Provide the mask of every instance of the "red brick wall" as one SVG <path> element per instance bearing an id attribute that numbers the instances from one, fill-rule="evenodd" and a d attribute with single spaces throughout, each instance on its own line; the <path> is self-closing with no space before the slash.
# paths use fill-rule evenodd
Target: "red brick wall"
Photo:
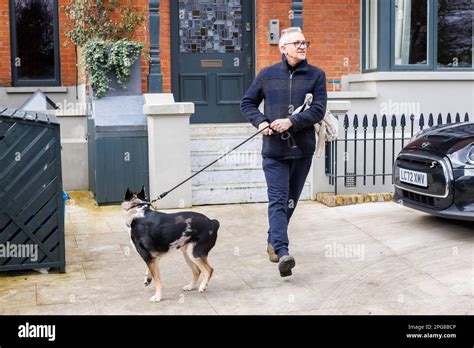
<path id="1" fill-rule="evenodd" d="M 163 93 L 171 93 L 171 63 L 170 30 L 170 0 L 161 0 L 160 3 L 160 39 L 159 37 L 160 52 L 161 70 L 163 77 Z"/>
<path id="2" fill-rule="evenodd" d="M 133 0 L 135 1 L 127 0 L 121 0 L 122 3 L 132 4 L 136 7 L 138 12 L 143 13 L 145 17 L 145 20 L 141 26 L 137 30 L 135 38 L 138 41 L 143 43 L 145 47 L 146 52 L 149 52 L 149 4 L 148 0 Z M 149 63 L 145 56 L 142 53 L 141 60 L 142 82 L 141 80 L 142 93 L 146 93 L 148 88 L 147 80 L 149 71 Z"/>
<path id="3" fill-rule="evenodd" d="M 263 68 L 281 61 L 281 54 L 278 45 L 268 43 L 268 37 L 269 19 L 279 19 L 280 26 L 280 30 L 291 26 L 290 12 L 291 8 L 291 0 L 256 0 L 256 69 L 257 73 Z"/>
<path id="4" fill-rule="evenodd" d="M 62 8 L 62 7 L 67 5 L 71 2 L 68 0 L 59 0 L 59 32 L 60 44 L 59 48 L 60 52 L 61 85 L 64 86 L 70 86 L 75 85 L 76 81 L 76 57 L 74 47 L 74 45 L 70 44 L 65 48 L 64 44 L 66 40 L 65 34 L 66 30 L 64 23 L 68 20 Z M 80 81 L 83 81 L 82 77 Z"/>
<path id="5" fill-rule="evenodd" d="M 340 79 L 342 75 L 360 72 L 360 0 L 303 0 L 303 30 L 306 40 L 311 41 L 311 47 L 308 51 L 307 58 L 310 64 L 316 65 L 326 72 L 327 79 Z M 268 45 L 268 19 L 280 19 L 280 31 L 292 25 L 288 15 L 291 8 L 291 0 L 256 0 L 257 7 L 256 12 L 257 37 L 256 42 L 256 69 L 257 73 L 264 67 L 279 62 L 281 55 L 277 45 Z"/>
<path id="6" fill-rule="evenodd" d="M 9 8 L 8 1 L 2 0 L 0 3 L 0 86 L 11 86 L 11 60 L 10 39 L 9 16 Z"/>
<path id="7" fill-rule="evenodd" d="M 340 79 L 341 76 L 353 73 L 360 73 L 360 0 L 305 0 L 303 3 L 303 22 L 305 38 L 311 42 L 311 47 L 308 52 L 308 61 L 313 64 L 323 69 L 326 73 L 327 80 L 332 79 Z"/>

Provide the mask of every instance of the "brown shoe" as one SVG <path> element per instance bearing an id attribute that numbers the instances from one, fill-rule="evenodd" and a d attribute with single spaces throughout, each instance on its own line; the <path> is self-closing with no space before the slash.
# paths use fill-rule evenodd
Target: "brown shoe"
<path id="1" fill-rule="evenodd" d="M 293 275 L 291 269 L 295 267 L 296 263 L 293 257 L 289 255 L 285 255 L 280 258 L 279 263 L 279 269 L 281 277 L 285 277 Z"/>
<path id="2" fill-rule="evenodd" d="M 267 248 L 267 254 L 268 252 L 270 262 L 276 263 L 280 262 L 279 261 L 278 255 L 275 252 L 275 251 L 270 243 L 268 243 Z"/>

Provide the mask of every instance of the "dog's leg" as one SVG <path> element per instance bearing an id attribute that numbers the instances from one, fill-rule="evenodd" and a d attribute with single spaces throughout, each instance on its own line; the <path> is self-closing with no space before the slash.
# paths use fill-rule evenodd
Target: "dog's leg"
<path id="1" fill-rule="evenodd" d="M 162 290 L 163 286 L 161 282 L 160 277 L 158 266 L 158 262 L 159 258 L 155 256 L 152 260 L 148 265 L 148 267 L 156 286 L 156 290 L 155 295 L 150 298 L 151 303 L 152 302 L 160 302 L 162 298 Z"/>
<path id="2" fill-rule="evenodd" d="M 184 247 L 182 250 L 182 252 L 186 262 L 191 269 L 193 274 L 193 278 L 191 282 L 183 287 L 184 292 L 185 291 L 190 291 L 194 289 L 195 285 L 199 278 L 201 272 L 197 265 L 191 260 L 187 253 L 188 253 L 188 248 Z M 191 249 L 189 249 L 189 250 L 193 250 Z"/>
<path id="3" fill-rule="evenodd" d="M 150 273 L 149 268 L 147 268 L 146 271 L 143 284 L 144 284 L 145 287 L 149 285 L 151 283 L 152 279 L 152 277 Z"/>
<path id="4" fill-rule="evenodd" d="M 204 273 L 205 274 L 204 278 L 199 287 L 199 292 L 204 292 L 207 288 L 208 283 L 212 275 L 214 270 L 210 265 L 207 260 L 207 256 L 204 256 L 200 258 L 196 258 L 192 259 Z"/>

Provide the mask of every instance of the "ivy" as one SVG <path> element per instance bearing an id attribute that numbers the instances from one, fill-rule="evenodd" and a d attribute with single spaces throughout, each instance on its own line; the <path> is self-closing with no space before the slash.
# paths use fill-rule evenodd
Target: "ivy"
<path id="1" fill-rule="evenodd" d="M 119 85 L 125 88 L 125 83 L 131 75 L 131 67 L 140 56 L 140 52 L 144 50 L 144 44 L 130 41 L 135 37 L 137 27 L 145 21 L 145 15 L 137 11 L 136 7 L 127 5 L 115 0 L 75 0 L 62 8 L 70 21 L 65 21 L 66 31 L 66 37 L 76 46 L 84 47 L 84 56 L 80 57 L 91 77 L 91 84 L 97 98 L 105 95 L 109 89 L 109 76 L 111 72 L 115 74 Z M 149 54 L 144 51 L 144 57 L 150 61 Z"/>
<path id="2" fill-rule="evenodd" d="M 91 76 L 91 85 L 97 98 L 103 97 L 109 89 L 110 80 L 108 76 L 113 71 L 119 85 L 126 89 L 125 84 L 131 74 L 131 67 L 139 57 L 144 46 L 140 43 L 123 39 L 115 42 L 110 42 L 98 40 L 90 41 L 85 44 L 85 61 L 87 69 Z"/>

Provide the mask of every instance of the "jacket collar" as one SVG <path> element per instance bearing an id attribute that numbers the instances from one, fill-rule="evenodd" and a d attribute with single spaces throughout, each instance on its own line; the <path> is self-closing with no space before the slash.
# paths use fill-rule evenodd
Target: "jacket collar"
<path id="1" fill-rule="evenodd" d="M 297 72 L 308 72 L 308 66 L 307 59 L 301 61 L 296 67 L 294 71 Z M 287 62 L 286 56 L 283 53 L 282 55 L 282 59 L 281 68 L 286 71 L 290 70 L 290 66 Z"/>

